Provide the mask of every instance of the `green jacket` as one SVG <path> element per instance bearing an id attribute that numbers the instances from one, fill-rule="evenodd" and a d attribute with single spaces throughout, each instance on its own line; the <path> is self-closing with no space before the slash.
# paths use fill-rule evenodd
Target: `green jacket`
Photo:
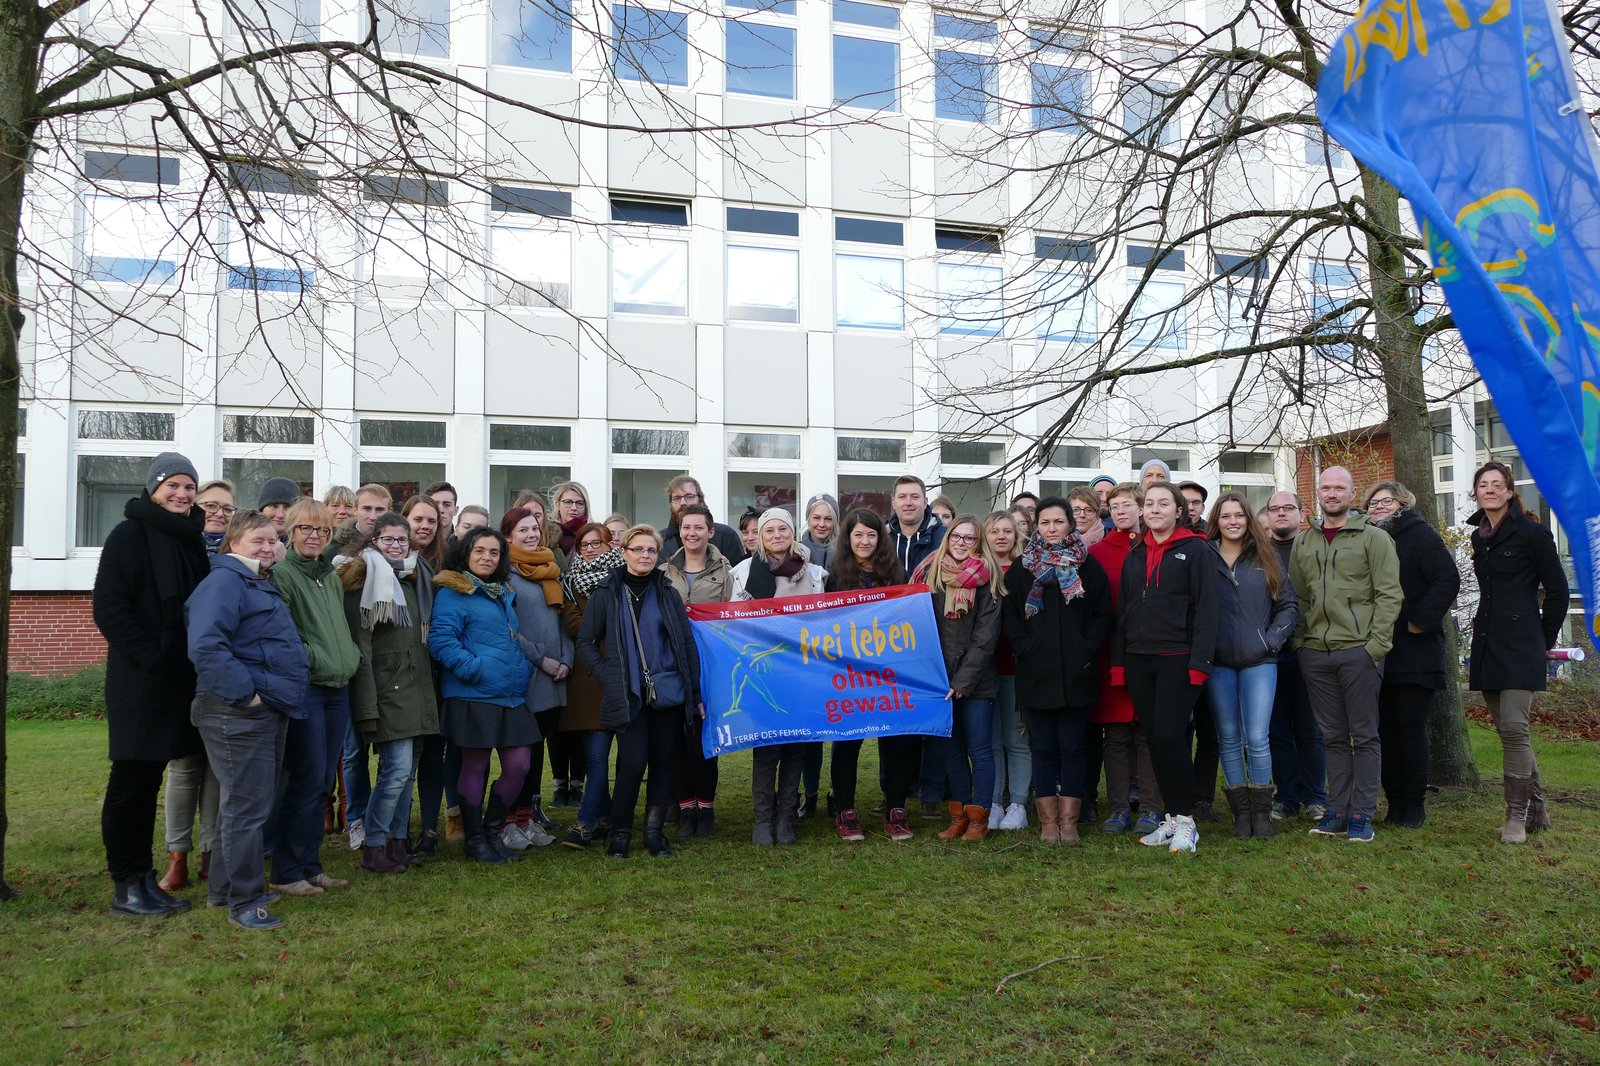
<path id="1" fill-rule="evenodd" d="M 345 686 L 355 673 L 360 661 L 360 655 L 345 617 L 343 587 L 331 565 L 321 559 L 304 559 L 291 550 L 284 560 L 272 568 L 270 580 L 287 604 L 308 655 L 311 684 L 333 688 Z"/>
<path id="2" fill-rule="evenodd" d="M 350 700 L 352 723 L 362 737 L 379 743 L 438 733 L 438 708 L 433 679 L 433 666 L 426 643 L 426 627 L 421 617 L 414 579 L 401 582 L 410 625 L 403 627 L 382 623 L 370 630 L 361 623 L 360 602 L 366 567 L 362 560 L 356 558 L 339 570 L 346 590 L 344 611 L 360 652 L 360 665 L 351 683 Z"/>
<path id="3" fill-rule="evenodd" d="M 1394 626 L 1402 605 L 1399 563 L 1391 536 L 1353 513 L 1329 543 L 1321 526 L 1314 522 L 1295 539 L 1290 558 L 1290 579 L 1301 607 L 1293 647 L 1335 652 L 1363 646 L 1374 660 L 1381 660 L 1391 650 Z"/>

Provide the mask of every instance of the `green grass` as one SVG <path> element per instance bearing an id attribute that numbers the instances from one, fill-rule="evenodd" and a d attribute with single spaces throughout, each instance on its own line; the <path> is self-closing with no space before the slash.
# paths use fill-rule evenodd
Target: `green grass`
<path id="1" fill-rule="evenodd" d="M 721 838 L 679 846 L 672 860 L 616 862 L 550 847 L 511 867 L 471 867 L 456 855 L 396 878 L 360 876 L 350 851 L 329 845 L 330 869 L 355 880 L 347 891 L 277 905 L 284 931 L 249 935 L 205 909 L 155 924 L 109 919 L 96 812 L 105 772 L 103 722 L 12 723 L 10 877 L 23 899 L 0 907 L 0 1062 L 616 1062 L 620 1061 L 917 1062 L 1589 1062 L 1600 1060 L 1600 984 L 1589 970 L 1600 961 L 1600 872 L 1592 843 L 1600 829 L 1600 764 L 1592 745 L 1539 742 L 1557 828 L 1523 849 L 1497 843 L 1498 802 L 1490 792 L 1440 796 L 1423 832 L 1384 831 L 1370 847 L 1310 838 L 1301 822 L 1275 842 L 1233 842 L 1224 827 L 1205 830 L 1198 856 L 1180 857 L 1096 834 L 1080 849 L 1046 849 L 1016 833 L 978 845 L 940 845 L 922 823 L 913 843 L 897 847 L 875 832 L 864 845 L 841 845 L 824 824 L 807 823 L 800 847 L 758 850 L 749 844 L 748 757 L 724 760 Z M 1496 737 L 1473 727 L 1480 770 L 1499 773 Z M 1015 979 L 996 995 L 1003 976 L 1060 956 L 1078 957 Z"/>
<path id="2" fill-rule="evenodd" d="M 53 720 L 103 717 L 105 712 L 105 664 L 97 664 L 65 675 L 37 676 L 25 673 L 10 673 L 7 678 L 6 717 L 13 720 Z"/>

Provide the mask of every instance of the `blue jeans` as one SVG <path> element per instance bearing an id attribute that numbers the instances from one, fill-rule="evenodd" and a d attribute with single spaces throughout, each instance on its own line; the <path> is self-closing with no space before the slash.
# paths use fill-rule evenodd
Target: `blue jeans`
<path id="1" fill-rule="evenodd" d="M 353 722 L 348 722 L 346 728 L 343 743 L 342 773 L 346 792 L 346 823 L 364 820 L 371 793 L 371 783 L 369 774 L 370 756 L 369 749 L 355 729 Z"/>
<path id="2" fill-rule="evenodd" d="M 366 808 L 365 841 L 368 846 L 381 846 L 394 839 L 406 840 L 410 821 L 412 788 L 421 738 L 405 738 L 391 741 L 375 742 L 372 746 L 378 754 L 377 776 Z"/>
<path id="3" fill-rule="evenodd" d="M 1204 690 L 1210 703 L 1218 739 L 1218 750 L 1225 786 L 1231 788 L 1243 785 L 1266 787 L 1271 784 L 1272 776 L 1269 735 L 1278 672 L 1276 662 L 1267 662 L 1240 670 L 1218 665 L 1214 666 Z"/>
<path id="4" fill-rule="evenodd" d="M 993 742 L 996 764 L 992 805 L 999 805 L 1008 793 L 1011 804 L 1025 804 L 1032 777 L 1032 760 L 1028 737 L 1021 727 L 1022 715 L 1015 698 L 1015 676 L 1000 676 L 999 681 L 999 693 L 995 703 Z"/>
<path id="5" fill-rule="evenodd" d="M 275 818 L 270 824 L 271 834 L 269 838 L 274 884 L 289 884 L 324 872 L 319 856 L 324 834 L 326 784 L 339 763 L 341 746 L 349 724 L 348 687 L 332 688 L 310 685 L 303 706 L 307 715 L 289 721 Z"/>
<path id="6" fill-rule="evenodd" d="M 609 760 L 613 734 L 605 730 L 596 730 L 587 734 L 585 741 L 586 769 L 585 786 L 577 820 L 581 824 L 592 829 L 599 818 L 611 816 L 611 798 L 609 790 Z"/>
<path id="7" fill-rule="evenodd" d="M 234 708 L 210 693 L 199 692 L 191 708 L 191 721 L 201 734 L 209 762 L 220 783 L 218 850 L 209 869 L 208 899 L 239 914 L 261 905 L 266 893 L 264 828 L 273 806 L 278 774 L 285 748 L 287 718 L 265 707 Z"/>
<path id="8" fill-rule="evenodd" d="M 1292 656 L 1280 656 L 1276 690 L 1269 732 L 1273 777 L 1277 785 L 1276 801 L 1295 808 L 1311 804 L 1326 805 L 1326 754 L 1322 734 L 1313 712 L 1297 660 Z"/>
<path id="9" fill-rule="evenodd" d="M 992 799 L 994 784 L 993 724 L 995 700 L 985 698 L 966 698 L 955 700 L 951 738 L 925 738 L 925 746 L 931 746 L 944 755 L 944 771 L 949 781 L 952 801 L 972 805 L 990 806 L 982 801 Z"/>

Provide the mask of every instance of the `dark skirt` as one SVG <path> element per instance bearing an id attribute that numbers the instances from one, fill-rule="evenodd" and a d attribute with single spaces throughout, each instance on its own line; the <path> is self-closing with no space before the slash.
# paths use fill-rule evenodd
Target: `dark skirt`
<path id="1" fill-rule="evenodd" d="M 441 706 L 440 732 L 454 744 L 464 748 L 495 748 L 533 745 L 542 738 L 533 713 L 524 704 L 508 707 L 456 698 L 444 700 Z"/>

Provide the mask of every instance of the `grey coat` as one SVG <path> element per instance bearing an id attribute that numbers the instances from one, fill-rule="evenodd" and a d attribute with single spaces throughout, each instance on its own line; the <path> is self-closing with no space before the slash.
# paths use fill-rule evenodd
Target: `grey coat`
<path id="1" fill-rule="evenodd" d="M 1247 548 L 1230 568 L 1215 542 L 1211 542 L 1218 578 L 1219 621 L 1214 658 L 1216 665 L 1239 669 L 1276 661 L 1293 634 L 1298 616 L 1297 599 L 1286 572 L 1281 578 L 1278 598 L 1272 597 L 1254 546 Z"/>
<path id="2" fill-rule="evenodd" d="M 529 710 L 536 713 L 566 705 L 566 681 L 557 681 L 542 669 L 541 662 L 547 657 L 572 667 L 576 660 L 574 643 L 563 625 L 560 608 L 547 605 L 541 582 L 531 581 L 512 571 L 508 582 L 515 591 L 514 607 L 518 616 L 520 632 L 519 643 L 524 654 L 534 666 L 528 683 L 526 701 Z"/>

